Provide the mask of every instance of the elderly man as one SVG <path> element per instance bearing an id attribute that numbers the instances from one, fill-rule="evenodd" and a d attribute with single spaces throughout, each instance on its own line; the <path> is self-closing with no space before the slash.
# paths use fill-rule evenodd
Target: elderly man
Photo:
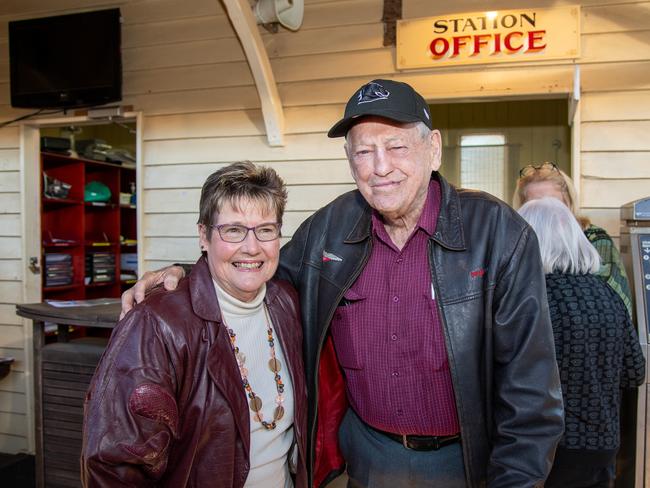
<path id="1" fill-rule="evenodd" d="M 510 208 L 497 199 L 481 192 L 455 189 L 437 173 L 441 163 L 441 135 L 433 129 L 428 104 L 410 85 L 389 80 L 375 80 L 361 87 L 347 103 L 344 118 L 331 128 L 329 137 L 346 137 L 345 149 L 358 190 L 344 194 L 306 220 L 282 250 L 278 275 L 294 283 L 300 294 L 304 332 L 305 365 L 310 405 L 308 431 L 313 486 L 322 486 L 347 468 L 350 487 L 541 487 L 550 469 L 555 447 L 563 431 L 562 402 L 537 241 L 531 229 Z M 162 281 L 171 289 L 183 272 L 178 266 L 145 275 L 136 287 L 122 297 L 125 311 L 144 297 L 144 290 Z"/>

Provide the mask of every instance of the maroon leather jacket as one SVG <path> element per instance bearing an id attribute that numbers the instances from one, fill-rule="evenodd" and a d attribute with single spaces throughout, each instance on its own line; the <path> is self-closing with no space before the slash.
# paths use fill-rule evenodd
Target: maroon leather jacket
<path id="1" fill-rule="evenodd" d="M 116 327 L 87 393 L 84 420 L 84 437 L 81 460 L 83 486 L 108 486 L 229 487 L 243 487 L 249 471 L 250 430 L 249 409 L 227 333 L 221 323 L 221 316 L 212 280 L 205 258 L 200 258 L 191 275 L 172 292 L 154 294 L 128 314 Z M 294 432 L 298 454 L 295 478 L 295 488 L 305 488 L 307 484 L 305 456 L 306 442 L 306 392 L 302 359 L 302 340 L 297 293 L 286 281 L 270 281 L 267 285 L 265 302 L 287 361 L 293 385 L 295 409 Z"/>

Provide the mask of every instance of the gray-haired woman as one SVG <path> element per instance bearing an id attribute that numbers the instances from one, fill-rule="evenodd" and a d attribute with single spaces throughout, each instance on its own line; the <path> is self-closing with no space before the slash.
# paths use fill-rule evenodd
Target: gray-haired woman
<path id="1" fill-rule="evenodd" d="M 546 488 L 587 487 L 608 487 L 615 476 L 615 460 L 620 442 L 619 427 L 620 389 L 640 386 L 644 379 L 645 363 L 636 332 L 620 297 L 601 279 L 594 274 L 601 267 L 598 253 L 588 240 L 568 207 L 556 198 L 546 197 L 529 201 L 520 208 L 519 213 L 527 220 L 538 236 L 546 284 L 565 409 L 565 433 L 558 446 L 553 467 L 546 484 Z"/>
<path id="2" fill-rule="evenodd" d="M 251 163 L 234 163 L 209 176 L 202 189 L 198 224 L 203 255 L 174 292 L 153 294 L 131 312 L 118 324 L 94 377 L 85 404 L 82 479 L 84 486 L 143 486 L 246 488 L 304 488 L 307 484 L 305 453 L 306 417 L 306 393 L 302 359 L 302 340 L 297 293 L 288 283 L 272 281 L 279 259 L 279 238 L 286 198 L 285 186 L 273 169 L 257 167 Z"/>
<path id="3" fill-rule="evenodd" d="M 585 235 L 598 252 L 601 259 L 600 268 L 596 273 L 607 282 L 622 299 L 631 318 L 632 316 L 632 296 L 626 273 L 618 250 L 610 237 L 604 229 L 591 223 L 589 219 L 579 214 L 577 194 L 573 182 L 569 176 L 558 168 L 554 163 L 546 162 L 539 165 L 527 165 L 521 169 L 513 197 L 513 207 L 517 209 L 528 201 L 545 197 L 553 197 L 563 202 L 571 211 L 578 221 Z"/>

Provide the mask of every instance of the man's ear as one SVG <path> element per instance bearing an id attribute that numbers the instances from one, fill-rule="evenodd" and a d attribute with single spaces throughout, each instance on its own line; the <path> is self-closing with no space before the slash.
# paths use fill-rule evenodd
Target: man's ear
<path id="1" fill-rule="evenodd" d="M 442 146 L 441 135 L 440 131 L 436 130 L 432 130 L 430 134 L 431 141 L 430 139 L 432 158 L 431 156 L 432 161 L 431 166 L 432 171 L 438 171 L 441 165 L 442 157 Z"/>
<path id="2" fill-rule="evenodd" d="M 350 155 L 350 150 L 348 146 L 348 143 L 346 142 L 343 147 L 347 157 L 351 176 L 355 182 L 357 181 L 356 174 L 354 169 L 354 165 L 352 161 L 352 159 Z"/>

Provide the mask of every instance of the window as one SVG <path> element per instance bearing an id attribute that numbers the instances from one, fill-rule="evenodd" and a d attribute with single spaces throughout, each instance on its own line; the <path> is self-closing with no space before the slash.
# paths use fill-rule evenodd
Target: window
<path id="1" fill-rule="evenodd" d="M 505 136 L 501 134 L 475 134 L 460 136 L 460 187 L 483 190 L 503 200 L 507 200 L 505 193 L 506 189 L 506 157 Z"/>

